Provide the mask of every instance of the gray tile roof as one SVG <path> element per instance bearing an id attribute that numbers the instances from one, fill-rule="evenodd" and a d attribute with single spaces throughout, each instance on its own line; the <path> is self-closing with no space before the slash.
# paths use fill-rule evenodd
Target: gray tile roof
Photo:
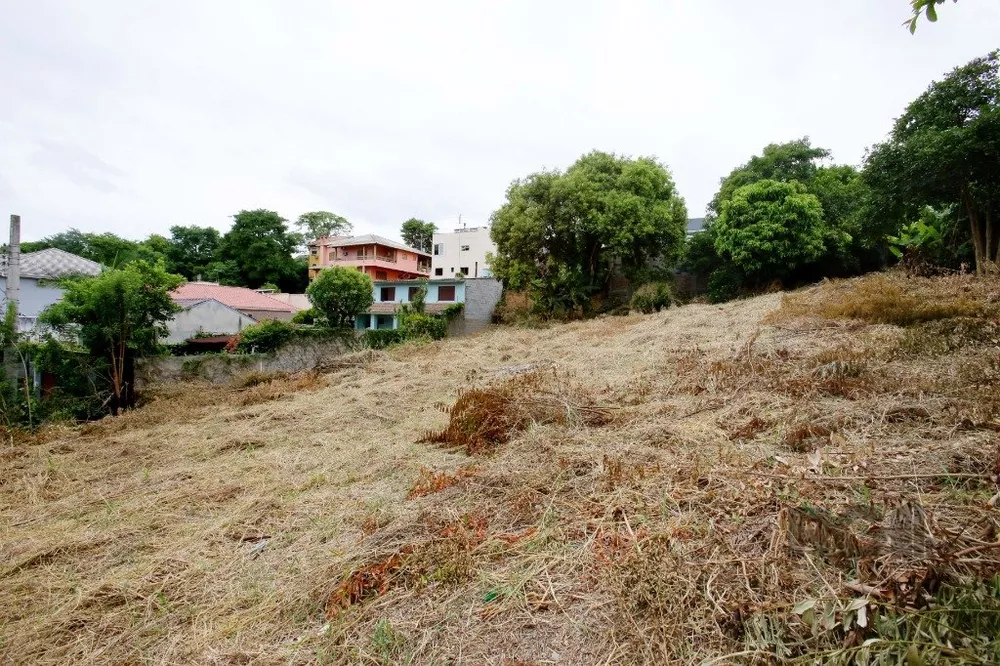
<path id="1" fill-rule="evenodd" d="M 71 253 L 55 248 L 48 248 L 35 252 L 22 254 L 20 258 L 20 276 L 24 278 L 49 279 L 55 279 L 72 275 L 98 275 L 102 269 L 100 264 Z M 0 275 L 7 276 L 7 256 L 5 253 L 0 264 Z"/>
<path id="2" fill-rule="evenodd" d="M 340 247 L 370 244 L 377 244 L 427 256 L 431 256 L 427 253 L 375 234 L 367 234 L 365 235 L 330 240 L 324 244 L 329 247 Z"/>

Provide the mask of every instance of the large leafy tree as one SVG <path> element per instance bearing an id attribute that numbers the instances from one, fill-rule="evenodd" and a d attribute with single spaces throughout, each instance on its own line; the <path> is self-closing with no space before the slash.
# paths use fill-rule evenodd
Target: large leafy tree
<path id="1" fill-rule="evenodd" d="M 432 252 L 433 240 L 433 235 L 437 229 L 436 225 L 432 223 L 423 221 L 416 218 L 411 218 L 402 224 L 400 232 L 403 240 L 405 244 L 413 248 L 421 250 L 428 253 Z"/>
<path id="2" fill-rule="evenodd" d="M 221 236 L 218 230 L 212 227 L 201 227 L 196 225 L 184 226 L 177 225 L 170 228 L 171 236 L 169 240 L 169 246 L 166 253 L 169 270 L 191 280 L 202 278 L 208 279 L 210 266 L 216 261 L 216 257 L 221 241 Z"/>
<path id="3" fill-rule="evenodd" d="M 917 219 L 925 206 L 943 209 L 954 206 L 966 216 L 978 273 L 997 272 L 1000 246 L 1000 51 L 995 51 L 954 70 L 911 103 L 897 120 L 887 141 L 875 146 L 866 157 L 863 175 L 873 191 L 873 208 L 880 217 L 891 221 L 898 227 Z"/>
<path id="4" fill-rule="evenodd" d="M 320 314 L 331 327 L 346 327 L 351 325 L 357 316 L 364 313 L 371 308 L 374 300 L 373 282 L 367 274 L 355 270 L 342 267 L 335 267 L 322 270 L 308 287 L 306 292 L 314 310 Z"/>
<path id="5" fill-rule="evenodd" d="M 41 316 L 42 321 L 77 337 L 93 356 L 106 362 L 108 370 L 106 378 L 111 394 L 109 405 L 113 413 L 134 403 L 133 363 L 135 358 L 156 352 L 158 339 L 166 333 L 165 325 L 178 309 L 168 293 L 184 281 L 182 277 L 167 272 L 162 262 L 157 264 L 139 260 L 120 268 L 109 268 L 96 276 L 65 281 L 63 299 L 46 309 Z"/>
<path id="6" fill-rule="evenodd" d="M 767 145 L 760 155 L 753 156 L 747 163 L 735 168 L 730 174 L 721 180 L 720 188 L 708 206 L 710 213 L 717 215 L 721 212 L 722 204 L 731 197 L 737 189 L 761 180 L 771 180 L 784 182 L 795 181 L 805 184 L 810 183 L 815 177 L 819 169 L 817 162 L 830 157 L 830 150 L 812 146 L 809 136 L 789 142 Z"/>
<path id="7" fill-rule="evenodd" d="M 799 183 L 763 180 L 738 188 L 724 203 L 719 216 L 713 226 L 715 248 L 719 255 L 729 260 L 745 274 L 758 282 L 786 276 L 796 268 L 820 258 L 824 254 L 826 230 L 823 221 L 823 210 L 818 197 L 807 192 L 805 186 Z"/>
<path id="8" fill-rule="evenodd" d="M 22 243 L 22 252 L 31 252 L 48 248 L 57 248 L 97 262 L 110 267 L 120 267 L 137 260 L 156 262 L 163 258 L 167 247 L 164 237 L 154 235 L 145 241 L 140 242 L 126 239 L 109 232 L 97 234 L 72 229 L 43 238 L 41 241 Z"/>
<path id="9" fill-rule="evenodd" d="M 233 225 L 221 240 L 217 258 L 227 273 L 228 281 L 252 288 L 257 288 L 268 282 L 277 284 L 283 288 L 299 284 L 299 267 L 292 254 L 302 243 L 302 236 L 289 231 L 285 219 L 275 212 L 262 209 L 241 211 L 235 215 Z"/>
<path id="10" fill-rule="evenodd" d="M 296 225 L 304 235 L 307 242 L 324 236 L 335 236 L 351 234 L 353 225 L 346 218 L 328 211 L 314 211 L 301 214 L 296 221 Z"/>
<path id="11" fill-rule="evenodd" d="M 507 202 L 492 215 L 491 237 L 498 248 L 490 267 L 512 289 L 527 289 L 542 310 L 553 314 L 588 306 L 592 296 L 607 288 L 613 267 L 618 264 L 626 275 L 636 277 L 646 270 L 654 259 L 673 264 L 682 249 L 688 213 L 668 170 L 652 158 L 632 159 L 596 151 L 583 156 L 566 171 L 540 172 L 514 182 L 507 191 Z"/>
<path id="12" fill-rule="evenodd" d="M 764 180 L 799 184 L 818 198 L 822 206 L 825 250 L 812 272 L 820 274 L 837 274 L 850 273 L 879 264 L 884 245 L 885 231 L 867 217 L 865 205 L 868 200 L 868 190 L 857 169 L 847 165 L 822 165 L 822 161 L 831 158 L 829 150 L 811 145 L 809 137 L 766 146 L 761 155 L 752 157 L 747 163 L 733 170 L 720 184 L 720 189 L 709 205 L 708 233 L 726 201 L 730 200 L 739 188 Z"/>

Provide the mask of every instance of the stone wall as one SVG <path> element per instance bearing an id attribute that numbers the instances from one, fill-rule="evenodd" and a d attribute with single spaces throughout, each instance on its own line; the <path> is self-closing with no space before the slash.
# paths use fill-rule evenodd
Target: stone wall
<path id="1" fill-rule="evenodd" d="M 194 379 L 200 379 L 219 384 L 227 383 L 236 377 L 251 371 L 264 372 L 293 372 L 320 369 L 333 362 L 338 357 L 361 348 L 358 340 L 345 338 L 341 340 L 299 340 L 291 342 L 276 352 L 268 354 L 216 354 L 163 357 L 143 360 L 137 368 L 137 383 L 140 388 L 144 385 Z"/>

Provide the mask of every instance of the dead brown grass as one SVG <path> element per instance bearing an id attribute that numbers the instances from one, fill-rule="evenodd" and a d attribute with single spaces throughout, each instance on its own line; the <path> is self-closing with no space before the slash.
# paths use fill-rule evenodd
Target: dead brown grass
<path id="1" fill-rule="evenodd" d="M 120 417 L 15 443 L 0 450 L 0 659 L 3 663 L 178 664 L 577 664 L 770 663 L 806 659 L 848 662 L 875 629 L 857 625 L 859 602 L 870 619 L 927 603 L 947 581 L 982 579 L 1000 568 L 996 473 L 1000 472 L 1000 348 L 969 321 L 989 322 L 992 288 L 965 277 L 925 283 L 941 302 L 969 300 L 986 305 L 935 322 L 899 326 L 830 318 L 824 304 L 872 290 L 874 277 L 821 285 L 804 298 L 769 295 L 724 306 L 691 305 L 655 315 L 607 318 L 535 330 L 502 328 L 471 338 L 400 348 L 311 378 L 269 377 L 242 387 L 177 386 L 160 389 L 143 408 Z M 832 616 L 838 627 L 815 634 L 801 603 L 811 600 L 820 624 Z M 915 331 L 940 345 L 933 346 L 908 338 Z M 430 432 L 441 446 L 416 443 Z"/>

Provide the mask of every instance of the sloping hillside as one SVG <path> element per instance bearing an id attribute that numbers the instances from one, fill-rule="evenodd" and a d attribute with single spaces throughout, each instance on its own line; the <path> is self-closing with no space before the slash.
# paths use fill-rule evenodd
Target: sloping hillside
<path id="1" fill-rule="evenodd" d="M 495 329 L 478 336 L 354 357 L 329 374 L 271 379 L 249 377 L 242 389 L 189 385 L 165 389 L 140 410 L 81 428 L 51 431 L 0 450 L 0 653 L 4 663 L 173 664 L 577 664 L 764 663 L 773 658 L 848 661 L 879 650 L 903 658 L 916 635 L 923 659 L 995 660 L 1000 601 L 975 582 L 996 574 L 1000 553 L 995 475 L 1000 469 L 1000 358 L 999 287 L 965 277 L 929 280 L 874 276 L 860 281 L 831 283 L 790 296 L 770 295 L 720 306 L 691 305 L 650 316 L 613 317 L 537 330 Z M 928 621 L 921 610 L 933 594 L 941 603 L 961 605 L 967 614 Z"/>

